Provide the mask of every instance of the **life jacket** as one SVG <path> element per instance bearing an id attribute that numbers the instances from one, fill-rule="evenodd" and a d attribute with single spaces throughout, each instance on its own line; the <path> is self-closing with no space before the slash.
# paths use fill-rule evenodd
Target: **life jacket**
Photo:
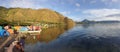
<path id="1" fill-rule="evenodd" d="M 12 29 L 8 29 L 7 31 L 11 34 L 9 35 L 14 34 L 14 30 Z"/>

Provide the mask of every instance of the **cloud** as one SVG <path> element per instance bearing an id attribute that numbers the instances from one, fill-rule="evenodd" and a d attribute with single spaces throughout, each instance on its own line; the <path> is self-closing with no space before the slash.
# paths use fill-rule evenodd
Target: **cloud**
<path id="1" fill-rule="evenodd" d="M 101 18 L 94 18 L 91 20 L 99 21 L 110 20 L 115 20 L 120 21 L 120 18 L 115 18 L 111 17 L 109 18 L 103 17 Z"/>
<path id="2" fill-rule="evenodd" d="M 120 13 L 120 9 L 95 9 L 91 10 L 87 10 L 82 12 L 85 13 L 95 16 L 100 17 L 111 15 L 114 14 L 119 14 Z"/>
<path id="3" fill-rule="evenodd" d="M 78 21 L 83 20 L 79 17 L 71 16 L 69 17 L 75 21 Z"/>
<path id="4" fill-rule="evenodd" d="M 43 3 L 49 1 L 47 0 L 34 0 L 36 1 L 32 0 L 13 0 L 9 1 L 9 7 L 15 7 L 28 8 L 32 8 L 36 9 L 40 8 L 44 8 L 43 5 Z M 38 6 L 38 4 L 39 4 L 39 5 Z"/>
<path id="5" fill-rule="evenodd" d="M 27 8 L 31 8 L 35 5 L 32 4 L 34 3 L 28 0 L 12 0 L 11 2 L 10 0 L 10 5 L 8 6 L 13 7 L 20 7 Z"/>
<path id="6" fill-rule="evenodd" d="M 120 20 L 120 9 L 95 9 L 91 10 L 87 10 L 82 12 L 85 14 L 89 14 L 91 17 L 91 19 L 98 20 Z"/>
<path id="7" fill-rule="evenodd" d="M 106 16 L 107 17 L 120 17 L 120 14 L 114 14 Z"/>
<path id="8" fill-rule="evenodd" d="M 114 17 L 116 16 L 112 17 L 102 17 L 92 18 L 92 20 L 100 21 L 105 20 L 115 20 L 120 21 L 120 17 Z"/>
<path id="9" fill-rule="evenodd" d="M 62 13 L 64 15 L 68 15 L 72 12 L 68 11 L 62 11 L 64 12 L 59 12 Z"/>
<path id="10" fill-rule="evenodd" d="M 78 7 L 80 7 L 80 4 L 78 3 L 74 4 Z"/>

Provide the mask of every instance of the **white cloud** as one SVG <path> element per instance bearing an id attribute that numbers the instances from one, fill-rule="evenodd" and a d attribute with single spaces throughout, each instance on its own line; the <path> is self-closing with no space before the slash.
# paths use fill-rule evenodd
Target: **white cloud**
<path id="1" fill-rule="evenodd" d="M 83 20 L 81 18 L 76 16 L 77 17 L 73 16 L 71 16 L 69 17 L 75 21 L 78 21 Z"/>
<path id="2" fill-rule="evenodd" d="M 91 17 L 91 19 L 98 20 L 120 20 L 120 16 L 112 17 L 110 17 L 110 15 L 119 14 L 120 14 L 120 9 L 95 9 L 91 10 L 87 10 L 82 12 L 85 14 L 89 14 Z M 107 17 L 108 15 L 109 17 Z"/>
<path id="3" fill-rule="evenodd" d="M 91 10 L 87 10 L 82 13 L 86 13 L 89 14 L 99 17 L 106 16 L 114 14 L 120 14 L 120 9 L 95 9 Z"/>
<path id="4" fill-rule="evenodd" d="M 19 7 L 28 8 L 32 8 L 34 6 L 32 2 L 28 0 L 12 0 L 10 4 L 10 7 Z"/>
<path id="5" fill-rule="evenodd" d="M 80 4 L 78 3 L 74 4 L 78 7 L 80 7 Z"/>
<path id="6" fill-rule="evenodd" d="M 96 21 L 107 20 L 116 20 L 120 21 L 120 17 L 97 17 L 99 18 L 94 18 L 91 20 L 98 20 Z"/>
<path id="7" fill-rule="evenodd" d="M 11 0 L 9 6 L 10 7 L 17 7 L 28 8 L 32 8 L 36 9 L 40 8 L 44 8 L 44 7 L 40 5 L 38 6 L 37 2 L 41 2 L 39 1 L 44 2 L 48 1 L 46 0 L 39 0 L 41 1 L 37 0 L 34 2 L 32 1 L 34 0 Z"/>
<path id="8" fill-rule="evenodd" d="M 67 15 L 71 13 L 70 11 L 62 11 L 64 12 L 59 12 L 62 13 L 63 15 Z"/>

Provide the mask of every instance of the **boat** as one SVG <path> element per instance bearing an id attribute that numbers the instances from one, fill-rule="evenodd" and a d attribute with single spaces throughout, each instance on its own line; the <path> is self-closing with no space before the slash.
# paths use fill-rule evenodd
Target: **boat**
<path id="1" fill-rule="evenodd" d="M 39 33 L 43 30 L 40 30 L 36 31 L 19 31 L 19 33 L 31 33 L 29 34 L 34 33 Z"/>

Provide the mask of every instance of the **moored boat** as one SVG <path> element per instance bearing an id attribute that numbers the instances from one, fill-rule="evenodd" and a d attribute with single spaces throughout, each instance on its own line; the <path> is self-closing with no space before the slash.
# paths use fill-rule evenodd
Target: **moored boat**
<path id="1" fill-rule="evenodd" d="M 37 31 L 19 31 L 19 33 L 39 33 L 43 30 L 39 30 Z"/>

